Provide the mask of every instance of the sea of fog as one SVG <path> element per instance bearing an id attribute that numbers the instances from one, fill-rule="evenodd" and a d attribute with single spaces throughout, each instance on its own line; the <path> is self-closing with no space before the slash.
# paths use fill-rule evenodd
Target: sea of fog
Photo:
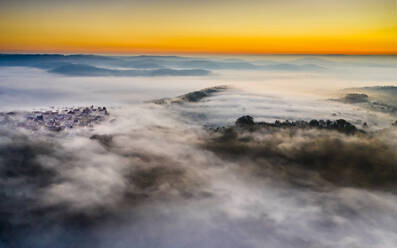
<path id="1" fill-rule="evenodd" d="M 357 167 L 385 168 L 385 178 L 397 178 L 397 130 L 391 126 L 397 117 L 394 111 L 397 81 L 397 57 L 386 56 L 178 56 L 0 55 L 0 111 L 4 113 L 24 111 L 42 111 L 67 107 L 90 106 L 106 106 L 110 114 L 108 119 L 92 127 L 57 132 L 0 126 L 0 247 L 242 247 L 297 248 L 302 247 L 397 248 L 397 197 L 394 183 L 383 184 L 363 174 L 353 175 Z M 250 115 L 257 121 L 293 121 L 318 119 L 345 119 L 361 130 L 366 125 L 366 134 L 351 136 L 332 131 L 316 130 L 258 132 L 237 134 L 249 138 L 244 144 L 244 153 L 223 141 L 214 145 L 212 133 L 207 129 L 232 125 L 242 115 Z M 155 104 L 153 100 L 173 97 L 215 86 L 227 86 L 226 90 L 215 93 L 199 101 L 174 104 Z M 367 93 L 373 102 L 357 104 L 343 100 L 346 93 Z M 348 181 L 341 183 L 321 170 L 322 165 L 327 166 Z M 306 164 L 314 164 L 316 168 L 306 170 Z"/>

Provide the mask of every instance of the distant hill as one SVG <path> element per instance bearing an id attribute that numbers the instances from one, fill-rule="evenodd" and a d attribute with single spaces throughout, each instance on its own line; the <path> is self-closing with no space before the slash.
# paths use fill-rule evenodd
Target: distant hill
<path id="1" fill-rule="evenodd" d="M 210 71 L 206 70 L 196 69 L 183 70 L 169 69 L 162 69 L 140 70 L 121 70 L 101 68 L 96 67 L 87 65 L 79 64 L 70 64 L 66 65 L 63 65 L 59 67 L 49 70 L 49 72 L 54 73 L 71 76 L 126 76 L 135 77 L 140 76 L 144 77 L 163 76 L 202 76 L 209 75 Z"/>

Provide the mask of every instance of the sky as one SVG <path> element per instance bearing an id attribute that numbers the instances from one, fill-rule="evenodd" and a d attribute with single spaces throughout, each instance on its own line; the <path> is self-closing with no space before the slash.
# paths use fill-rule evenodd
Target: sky
<path id="1" fill-rule="evenodd" d="M 0 0 L 0 52 L 99 53 L 183 53 L 192 54 L 196 53 L 213 54 L 397 54 L 397 17 L 396 0 L 337 0 L 333 1 L 315 0 L 249 0 L 245 1 L 229 0 L 206 0 L 200 1 L 178 0 L 116 0 L 112 1 L 98 0 L 35 0 Z"/>

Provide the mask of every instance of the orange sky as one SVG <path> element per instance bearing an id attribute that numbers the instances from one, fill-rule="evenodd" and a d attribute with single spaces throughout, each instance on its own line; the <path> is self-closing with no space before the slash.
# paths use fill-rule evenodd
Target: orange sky
<path id="1" fill-rule="evenodd" d="M 2 0 L 0 4 L 0 52 L 50 52 L 73 53 L 221 53 L 254 54 L 304 53 L 325 54 L 397 54 L 397 12 L 394 0 L 337 0 L 331 1 L 309 0 L 212 0 L 193 1 L 185 0 L 116 0 L 112 1 L 98 0 L 39 0 L 35 1 L 21 0 Z"/>

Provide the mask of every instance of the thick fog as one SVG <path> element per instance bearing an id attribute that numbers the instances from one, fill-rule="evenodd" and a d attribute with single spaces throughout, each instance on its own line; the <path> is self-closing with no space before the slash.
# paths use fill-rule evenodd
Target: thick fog
<path id="1" fill-rule="evenodd" d="M 282 57 L 192 58 L 146 56 L 113 58 L 111 62 L 91 57 L 65 62 L 63 57 L 45 63 L 23 59 L 0 58 L 0 108 L 2 113 L 54 109 L 64 107 L 97 105 L 107 107 L 109 115 L 105 120 L 91 127 L 81 127 L 55 132 L 44 129 L 32 130 L 1 123 L 0 131 L 0 247 L 281 247 L 392 247 L 397 247 L 397 201 L 396 188 L 397 166 L 397 128 L 392 125 L 397 119 L 392 100 L 396 87 L 376 88 L 372 86 L 397 86 L 397 60 L 392 57 Z M 242 115 L 250 115 L 260 122 L 345 119 L 363 131 L 356 134 L 347 134 L 333 130 L 275 128 L 252 130 L 234 127 L 235 120 Z M 79 63 L 114 70 L 110 75 L 72 74 L 59 73 L 55 68 L 64 67 L 66 62 L 75 65 Z M 196 101 L 167 102 L 162 104 L 152 100 L 175 97 L 194 91 L 219 85 L 228 86 Z M 127 75 L 114 72 L 127 69 L 132 70 L 208 70 L 207 75 Z M 366 92 L 370 100 L 364 103 L 346 102 L 343 97 L 347 93 Z"/>

